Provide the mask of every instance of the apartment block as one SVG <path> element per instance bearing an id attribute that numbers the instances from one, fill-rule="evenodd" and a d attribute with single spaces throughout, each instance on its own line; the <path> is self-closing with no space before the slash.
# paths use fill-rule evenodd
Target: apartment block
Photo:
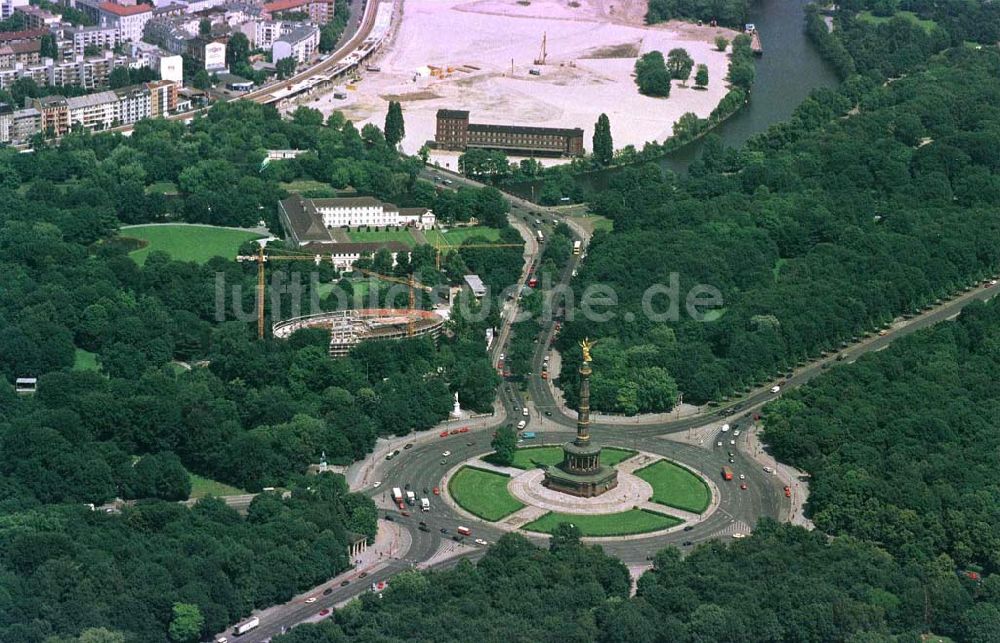
<path id="1" fill-rule="evenodd" d="M 272 61 L 276 62 L 288 57 L 292 57 L 299 63 L 307 62 L 315 56 L 318 50 L 320 36 L 318 27 L 314 25 L 301 25 L 284 34 L 272 44 Z"/>
<path id="2" fill-rule="evenodd" d="M 103 49 L 112 49 L 121 42 L 119 29 L 112 27 L 90 26 L 88 27 L 67 27 L 63 30 L 64 38 L 72 43 L 72 49 L 75 54 L 82 55 L 87 47 L 93 46 Z"/>

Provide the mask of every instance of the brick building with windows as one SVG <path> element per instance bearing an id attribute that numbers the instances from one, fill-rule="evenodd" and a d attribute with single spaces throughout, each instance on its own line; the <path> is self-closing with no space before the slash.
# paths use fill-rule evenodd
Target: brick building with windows
<path id="1" fill-rule="evenodd" d="M 437 113 L 435 144 L 438 149 L 463 151 L 471 147 L 494 149 L 521 155 L 564 156 L 578 156 L 584 154 L 582 129 L 498 125 L 469 123 L 469 111 L 461 110 L 440 109 Z"/>

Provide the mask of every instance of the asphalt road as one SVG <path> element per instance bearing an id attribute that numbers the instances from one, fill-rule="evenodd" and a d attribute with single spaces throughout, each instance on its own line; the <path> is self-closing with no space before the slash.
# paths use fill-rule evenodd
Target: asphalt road
<path id="1" fill-rule="evenodd" d="M 805 383 L 841 361 L 848 364 L 867 352 L 880 350 L 896 339 L 957 315 L 965 305 L 997 295 L 1000 284 L 972 289 L 912 319 L 896 323 L 882 335 L 875 335 L 840 350 L 841 360 L 834 354 L 798 369 L 782 385 L 781 393 L 770 393 L 771 383 L 720 409 L 673 421 L 591 425 L 596 438 L 602 443 L 655 453 L 689 465 L 713 479 L 718 491 L 718 508 L 705 518 L 670 534 L 600 541 L 604 550 L 630 565 L 645 565 L 655 552 L 670 544 L 686 550 L 695 543 L 749 532 L 762 516 L 778 519 L 787 515 L 790 503 L 783 491 L 783 483 L 775 476 L 766 473 L 744 448 L 751 412 L 784 392 Z M 477 537 L 492 543 L 506 532 L 490 524 L 463 518 L 432 492 L 440 483 L 445 472 L 461 461 L 489 452 L 494 427 L 523 419 L 524 397 L 510 381 L 502 383 L 499 394 L 503 412 L 490 425 L 432 441 L 416 442 L 390 461 L 373 462 L 373 480 L 380 479 L 381 487 L 361 490 L 378 503 L 380 520 L 391 519 L 411 533 L 412 543 L 400 560 L 391 561 L 387 568 L 343 587 L 336 585 L 328 596 L 322 596 L 323 585 L 311 594 L 320 596 L 315 604 L 289 604 L 239 640 L 257 643 L 307 619 L 315 620 L 317 612 L 366 591 L 374 583 L 434 558 L 462 525 L 472 529 L 472 536 L 463 538 L 464 554 L 429 565 L 436 568 L 452 566 L 460 558 L 479 558 L 486 550 L 473 542 Z M 543 326 L 532 362 L 533 372 L 526 385 L 537 413 L 528 419 L 528 428 L 536 432 L 535 444 L 563 443 L 573 436 L 576 418 L 562 415 L 545 380 L 538 375 L 554 329 L 551 322 Z M 664 438 L 666 434 L 702 429 L 728 415 L 733 429 L 741 429 L 741 435 L 714 433 L 698 446 Z M 531 227 L 538 218 L 545 230 L 559 220 L 556 213 L 508 195 L 514 217 L 528 217 Z M 422 513 L 418 506 L 408 507 L 406 517 L 391 503 L 391 488 L 409 486 L 419 497 L 429 497 L 432 510 Z M 423 178 L 447 177 L 451 185 L 481 186 L 475 182 L 432 167 L 422 171 Z M 560 283 L 567 284 L 582 258 L 574 255 L 560 276 Z M 723 481 L 720 469 L 727 464 L 734 470 L 736 480 Z M 505 350 L 506 332 L 494 348 L 494 356 Z M 545 538 L 521 532 L 533 541 L 544 546 Z M 544 246 L 528 258 L 535 263 Z"/>

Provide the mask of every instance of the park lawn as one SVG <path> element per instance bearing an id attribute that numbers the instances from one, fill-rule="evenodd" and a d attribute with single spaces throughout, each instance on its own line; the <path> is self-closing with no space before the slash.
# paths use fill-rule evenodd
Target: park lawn
<path id="1" fill-rule="evenodd" d="M 708 506 L 711 500 L 711 493 L 706 483 L 698 476 L 684 468 L 667 460 L 661 460 L 635 471 L 635 475 L 650 484 L 653 489 L 653 502 L 695 513 L 702 513 Z"/>
<path id="2" fill-rule="evenodd" d="M 163 194 L 171 194 L 169 195 L 179 194 L 179 191 L 175 183 L 168 181 L 162 181 L 151 184 L 145 188 L 145 193 L 150 194 L 156 193 Z"/>
<path id="3" fill-rule="evenodd" d="M 382 230 L 370 231 L 362 230 L 346 232 L 352 242 L 375 242 L 398 241 L 412 248 L 416 243 L 410 231 L 406 229 L 401 230 Z"/>
<path id="4" fill-rule="evenodd" d="M 169 224 L 165 225 L 146 225 L 123 228 L 120 233 L 122 237 L 139 239 L 146 242 L 145 246 L 128 254 L 141 266 L 151 251 L 156 250 L 164 251 L 176 260 L 203 263 L 216 256 L 233 259 L 237 253 L 239 248 L 245 241 L 259 238 L 263 235 L 255 232 L 201 225 L 181 224 Z"/>
<path id="5" fill-rule="evenodd" d="M 452 498 L 465 510 L 487 521 L 495 522 L 525 506 L 513 497 L 507 488 L 510 478 L 503 474 L 470 467 L 463 467 L 451 478 L 448 488 Z"/>
<path id="6" fill-rule="evenodd" d="M 877 25 L 888 22 L 894 17 L 898 16 L 911 21 L 921 26 L 927 32 L 929 32 L 937 25 L 933 20 L 921 19 L 914 12 L 901 10 L 896 12 L 894 16 L 888 17 L 876 16 L 870 11 L 866 10 L 858 13 L 858 19 L 873 24 Z"/>
<path id="7" fill-rule="evenodd" d="M 553 466 L 563 461 L 563 451 L 561 446 L 542 446 L 540 447 L 528 447 L 520 448 L 515 451 L 512 467 L 523 469 L 535 468 L 540 465 Z M 636 452 L 624 449 L 609 447 L 604 447 L 601 453 L 601 461 L 603 465 L 613 466 L 635 455 Z"/>
<path id="8" fill-rule="evenodd" d="M 245 495 L 247 492 L 229 485 L 207 478 L 194 474 L 189 474 L 192 486 L 191 491 L 190 498 L 194 499 L 209 496 L 218 496 Z"/>
<path id="9" fill-rule="evenodd" d="M 98 363 L 96 354 L 79 348 L 75 349 L 74 364 L 72 370 L 77 371 L 93 371 L 98 372 L 100 368 Z"/>
<path id="10" fill-rule="evenodd" d="M 437 246 L 458 246 L 471 237 L 481 237 L 486 239 L 491 242 L 498 241 L 500 232 L 499 229 L 482 226 L 473 226 L 469 227 L 454 228 L 443 232 L 437 229 L 425 232 L 425 236 L 430 244 Z"/>
<path id="11" fill-rule="evenodd" d="M 712 322 L 716 321 L 722 317 L 725 313 L 727 309 L 724 306 L 719 308 L 714 308 L 703 311 L 702 316 L 703 321 L 708 322 Z"/>
<path id="12" fill-rule="evenodd" d="M 289 192 L 302 192 L 310 190 L 334 190 L 330 184 L 310 179 L 298 179 L 288 182 L 283 182 L 279 185 Z"/>
<path id="13" fill-rule="evenodd" d="M 525 530 L 544 533 L 552 533 L 560 523 L 570 523 L 576 526 L 583 536 L 597 537 L 602 536 L 616 536 L 651 532 L 666 529 L 682 523 L 678 518 L 641 509 L 632 509 L 621 513 L 588 515 L 580 514 L 567 514 L 551 512 L 521 528 Z"/>
<path id="14" fill-rule="evenodd" d="M 590 214 L 574 216 L 569 217 L 585 227 L 589 227 L 593 231 L 599 231 L 612 232 L 613 228 L 613 224 L 612 220 L 602 215 Z"/>

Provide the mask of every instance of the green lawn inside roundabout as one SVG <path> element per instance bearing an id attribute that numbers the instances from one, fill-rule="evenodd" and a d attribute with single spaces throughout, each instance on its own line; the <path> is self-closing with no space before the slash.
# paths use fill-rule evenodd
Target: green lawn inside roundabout
<path id="1" fill-rule="evenodd" d="M 583 536 L 596 537 L 622 536 L 663 530 L 680 524 L 684 521 L 674 517 L 642 509 L 633 509 L 623 512 L 608 514 L 571 514 L 551 512 L 534 521 L 523 526 L 522 530 L 545 533 L 552 533 L 560 523 L 570 523 L 576 526 Z"/>
<path id="2" fill-rule="evenodd" d="M 451 496 L 461 508 L 487 521 L 494 522 L 524 507 L 524 505 L 512 496 L 507 487 L 511 477 L 503 474 L 466 466 L 461 468 L 449 481 L 448 490 Z"/>
<path id="3" fill-rule="evenodd" d="M 651 485 L 653 489 L 652 501 L 667 506 L 695 513 L 701 513 L 708 507 L 711 500 L 711 492 L 704 480 L 687 469 L 667 460 L 660 460 L 633 472 L 634 474 Z"/>
<path id="4" fill-rule="evenodd" d="M 512 467 L 528 470 L 542 465 L 553 466 L 563 461 L 563 451 L 562 446 L 553 445 L 549 446 L 529 447 L 518 448 L 515 452 Z M 613 466 L 635 455 L 635 451 L 620 448 L 606 447 L 601 450 L 601 463 L 608 466 Z"/>

